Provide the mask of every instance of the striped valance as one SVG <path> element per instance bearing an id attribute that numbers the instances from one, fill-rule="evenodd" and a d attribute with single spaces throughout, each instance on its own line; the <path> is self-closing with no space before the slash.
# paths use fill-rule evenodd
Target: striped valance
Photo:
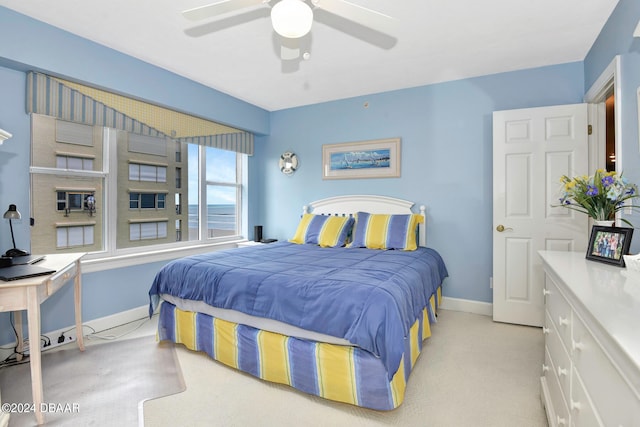
<path id="1" fill-rule="evenodd" d="M 51 116 L 62 120 L 97 126 L 104 126 L 142 135 L 158 137 L 169 137 L 175 140 L 203 145 L 252 155 L 254 141 L 253 134 L 133 99 L 58 79 L 41 73 L 29 72 L 27 76 L 27 112 Z"/>
<path id="2" fill-rule="evenodd" d="M 253 134 L 246 132 L 237 132 L 234 133 L 203 136 L 179 138 L 178 140 L 182 142 L 199 144 L 231 151 L 235 151 L 249 154 L 253 154 L 253 145 L 254 143 Z"/>

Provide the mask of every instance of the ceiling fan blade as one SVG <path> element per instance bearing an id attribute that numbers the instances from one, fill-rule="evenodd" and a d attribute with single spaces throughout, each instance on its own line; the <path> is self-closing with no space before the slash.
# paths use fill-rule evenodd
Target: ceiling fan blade
<path id="1" fill-rule="evenodd" d="M 269 0 L 223 0 L 218 2 L 186 10 L 181 13 L 187 19 L 195 21 L 209 18 L 250 7 L 269 2 Z"/>
<path id="2" fill-rule="evenodd" d="M 381 32 L 334 14 L 321 9 L 314 10 L 314 19 L 318 22 L 322 23 L 343 33 L 372 45 L 376 46 L 382 49 L 388 50 L 394 47 L 399 40 L 389 33 Z"/>
<path id="3" fill-rule="evenodd" d="M 321 9 L 377 31 L 384 33 L 392 33 L 395 28 L 396 20 L 392 17 L 370 9 L 342 0 L 311 0 L 314 6 Z"/>

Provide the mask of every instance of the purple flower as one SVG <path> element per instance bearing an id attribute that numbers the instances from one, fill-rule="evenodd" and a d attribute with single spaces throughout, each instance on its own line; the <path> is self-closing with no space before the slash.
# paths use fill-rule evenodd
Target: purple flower
<path id="1" fill-rule="evenodd" d="M 587 187 L 586 195 L 589 196 L 594 196 L 598 195 L 598 189 L 596 186 L 588 184 Z"/>
<path id="2" fill-rule="evenodd" d="M 604 176 L 601 181 L 603 186 L 604 187 L 606 188 L 614 183 L 614 180 L 612 176 Z"/>

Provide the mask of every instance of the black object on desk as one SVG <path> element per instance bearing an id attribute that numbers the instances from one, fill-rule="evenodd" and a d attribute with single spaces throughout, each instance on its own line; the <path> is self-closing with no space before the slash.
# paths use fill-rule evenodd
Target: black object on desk
<path id="1" fill-rule="evenodd" d="M 27 255 L 23 256 L 18 256 L 14 257 L 0 256 L 0 268 L 4 268 L 9 267 L 15 265 L 34 264 L 44 259 L 46 257 L 43 255 Z"/>
<path id="2" fill-rule="evenodd" d="M 24 255 L 26 256 L 21 256 L 13 257 L 12 260 L 12 265 L 33 264 L 34 264 L 44 259 L 46 257 L 43 255 Z"/>
<path id="3" fill-rule="evenodd" d="M 17 280 L 25 278 L 33 277 L 55 273 L 56 270 L 49 269 L 44 267 L 37 266 L 29 264 L 23 264 L 21 265 L 14 265 L 0 269 L 0 280 L 6 281 L 10 281 Z"/>

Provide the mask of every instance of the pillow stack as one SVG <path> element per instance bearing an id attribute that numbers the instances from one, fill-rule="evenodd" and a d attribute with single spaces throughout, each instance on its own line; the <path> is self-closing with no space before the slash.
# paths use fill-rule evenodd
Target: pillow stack
<path id="1" fill-rule="evenodd" d="M 425 222 L 423 216 L 418 214 L 372 214 L 364 212 L 358 212 L 355 217 L 339 216 L 304 214 L 299 223 L 296 233 L 290 242 L 300 244 L 315 244 L 325 247 L 341 247 L 348 243 L 348 247 L 375 249 L 391 249 L 411 251 L 417 249 L 416 237 L 418 224 Z M 352 236 L 352 242 L 347 241 Z"/>
<path id="2" fill-rule="evenodd" d="M 380 214 L 371 214 L 364 212 L 358 212 L 356 215 L 356 223 L 352 241 L 349 247 L 363 247 L 371 249 L 386 249 L 417 250 L 416 235 L 416 231 L 418 224 L 422 223 L 423 219 L 422 215 L 416 214 L 398 215 Z"/>
<path id="3" fill-rule="evenodd" d="M 342 216 L 316 215 L 312 214 L 304 214 L 301 219 L 296 232 L 290 242 L 301 244 L 317 244 L 323 247 L 340 247 L 345 245 L 349 234 L 353 226 L 354 220 L 352 217 Z"/>

